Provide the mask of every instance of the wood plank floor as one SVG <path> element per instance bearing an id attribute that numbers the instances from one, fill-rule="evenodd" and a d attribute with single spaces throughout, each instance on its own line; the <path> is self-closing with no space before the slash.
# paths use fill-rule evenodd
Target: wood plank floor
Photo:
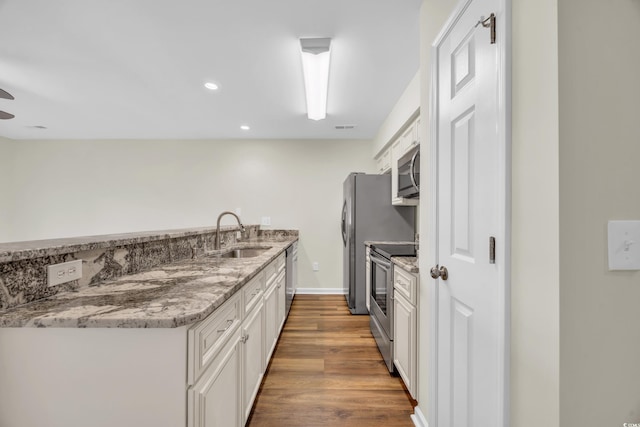
<path id="1" fill-rule="evenodd" d="M 247 425 L 253 427 L 274 426 L 350 426 L 414 426 L 409 417 L 416 402 L 411 399 L 400 378 L 389 375 L 369 328 L 369 317 L 363 315 L 353 316 L 349 312 L 343 295 L 297 295 L 255 402 L 252 414 Z"/>

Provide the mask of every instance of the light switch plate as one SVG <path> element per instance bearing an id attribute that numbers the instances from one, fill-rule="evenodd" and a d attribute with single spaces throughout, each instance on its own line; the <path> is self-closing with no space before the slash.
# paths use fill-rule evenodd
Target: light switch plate
<path id="1" fill-rule="evenodd" d="M 608 221 L 608 256 L 609 270 L 640 270 L 640 221 Z"/>
<path id="2" fill-rule="evenodd" d="M 82 276 L 82 260 L 76 260 L 47 266 L 47 278 L 48 286 L 54 286 L 80 279 Z"/>

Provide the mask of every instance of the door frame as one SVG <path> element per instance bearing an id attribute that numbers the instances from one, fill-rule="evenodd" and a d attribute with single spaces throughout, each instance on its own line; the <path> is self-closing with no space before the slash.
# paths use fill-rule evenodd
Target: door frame
<path id="1" fill-rule="evenodd" d="M 512 55 L 511 0 L 497 0 L 501 11 L 496 17 L 498 60 L 498 114 L 499 162 L 498 181 L 501 186 L 498 197 L 500 217 L 499 221 L 504 233 L 504 241 L 496 252 L 496 264 L 500 266 L 498 277 L 499 285 L 499 297 L 504 303 L 504 312 L 500 313 L 504 331 L 500 339 L 502 369 L 499 381 L 500 392 L 502 396 L 500 409 L 502 416 L 501 427 L 509 426 L 510 410 L 510 321 L 511 235 L 511 145 L 512 141 L 511 124 L 511 110 L 512 76 L 511 71 Z M 438 123 L 439 119 L 438 100 L 438 91 L 439 47 L 467 9 L 473 0 L 461 0 L 452 13 L 431 45 L 429 108 L 429 144 L 430 148 L 429 171 L 429 248 L 428 265 L 433 266 L 438 265 L 438 210 L 437 206 L 438 194 Z M 428 278 L 431 282 L 429 288 L 429 345 L 428 388 L 429 389 L 428 420 L 430 426 L 437 427 L 438 395 L 438 359 L 438 282 Z M 486 11 L 488 16 L 492 11 Z"/>

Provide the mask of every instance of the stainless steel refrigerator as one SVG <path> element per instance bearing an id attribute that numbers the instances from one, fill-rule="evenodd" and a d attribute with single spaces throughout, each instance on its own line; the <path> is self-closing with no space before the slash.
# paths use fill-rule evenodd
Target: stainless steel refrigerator
<path id="1" fill-rule="evenodd" d="M 351 173 L 343 184 L 344 198 L 342 213 L 343 262 L 343 286 L 347 303 L 352 314 L 367 314 L 365 288 L 365 241 L 413 241 L 415 230 L 415 208 L 411 206 L 391 206 L 391 175 L 370 175 L 359 173 Z"/>

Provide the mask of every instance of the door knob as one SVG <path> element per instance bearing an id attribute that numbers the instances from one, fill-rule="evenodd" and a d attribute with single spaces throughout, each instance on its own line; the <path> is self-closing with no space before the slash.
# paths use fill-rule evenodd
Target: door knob
<path id="1" fill-rule="evenodd" d="M 437 265 L 430 270 L 431 277 L 435 279 L 440 278 L 443 280 L 447 280 L 448 278 L 448 271 L 446 267 L 444 266 L 440 266 L 440 267 Z"/>

